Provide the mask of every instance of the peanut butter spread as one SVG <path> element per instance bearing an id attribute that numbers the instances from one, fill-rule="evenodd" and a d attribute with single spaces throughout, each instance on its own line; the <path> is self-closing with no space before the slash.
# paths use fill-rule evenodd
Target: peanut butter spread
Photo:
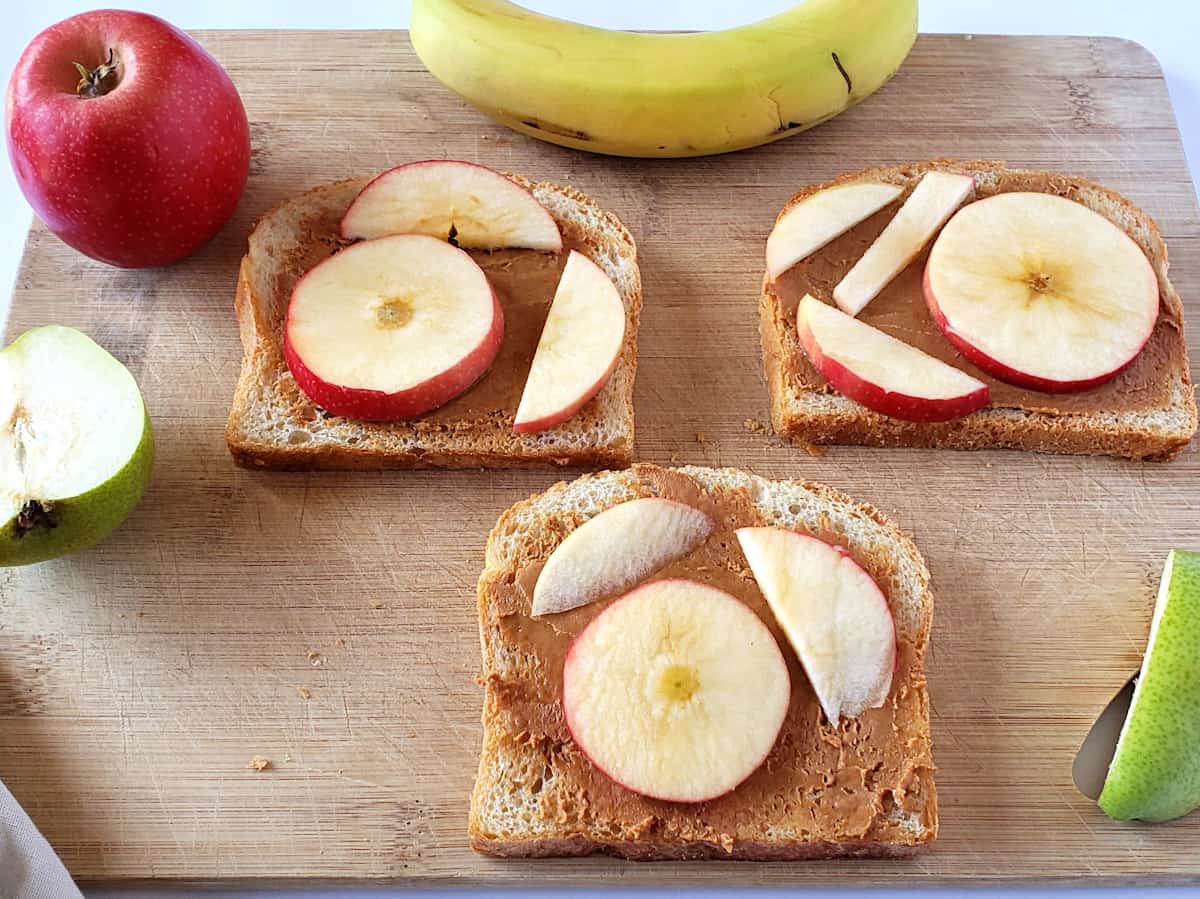
<path id="1" fill-rule="evenodd" d="M 777 743 L 761 767 L 730 794 L 700 804 L 678 804 L 647 798 L 622 787 L 594 768 L 570 738 L 561 709 L 561 683 L 564 655 L 574 637 L 613 600 L 614 596 L 562 614 L 533 619 L 529 614 L 533 589 L 543 564 L 565 533 L 545 531 L 533 559 L 513 577 L 492 582 L 480 604 L 483 627 L 497 631 L 506 653 L 530 659 L 530 675 L 508 680 L 493 672 L 487 680 L 494 709 L 509 723 L 507 738 L 537 745 L 568 783 L 573 808 L 563 810 L 561 792 L 541 794 L 541 812 L 551 820 L 597 820 L 623 839 L 656 837 L 710 842 L 731 849 L 734 841 L 765 836 L 765 830 L 814 841 L 914 843 L 920 839 L 894 820 L 900 811 L 917 816 L 928 829 L 936 816 L 922 647 L 900 640 L 891 693 L 884 705 L 833 727 L 824 718 L 803 669 L 761 594 L 737 545 L 735 528 L 765 523 L 745 491 L 710 494 L 694 480 L 677 471 L 642 465 L 634 467 L 640 495 L 671 498 L 703 510 L 718 520 L 718 528 L 701 547 L 649 578 L 685 577 L 725 590 L 749 606 L 771 629 L 787 660 L 791 682 L 791 705 Z M 886 589 L 892 570 L 889 559 L 855 553 L 855 557 Z M 815 536 L 846 545 L 832 530 Z"/>
<path id="2" fill-rule="evenodd" d="M 1173 372 L 1180 370 L 1185 347 L 1180 314 L 1160 288 L 1160 316 L 1151 337 L 1134 361 L 1113 379 L 1092 389 L 1073 393 L 1045 393 L 1017 387 L 989 376 L 960 355 L 931 318 L 923 295 L 922 282 L 930 245 L 859 314 L 857 318 L 958 368 L 989 385 L 992 406 L 1062 414 L 1076 413 L 1141 411 L 1164 407 L 1170 400 Z M 886 226 L 902 202 L 903 197 L 794 266 L 767 289 L 777 301 L 783 324 L 795 334 L 797 305 L 806 293 L 831 304 L 833 289 Z M 1001 175 L 997 189 L 978 192 L 976 200 L 995 193 L 1018 191 L 1045 192 L 1071 198 L 1076 188 L 1070 180 L 1031 173 L 1013 172 Z M 782 361 L 793 387 L 830 393 L 834 391 L 797 346 L 790 358 Z"/>
<path id="3" fill-rule="evenodd" d="M 504 334 L 499 353 L 491 366 L 474 386 L 448 403 L 420 417 L 420 421 L 441 424 L 474 421 L 491 415 L 510 420 L 514 417 L 546 318 L 570 250 L 588 253 L 587 246 L 564 229 L 562 252 L 550 253 L 526 249 L 467 250 L 484 272 L 496 293 L 504 315 Z M 306 220 L 302 230 L 306 237 L 289 260 L 275 286 L 275 293 L 283 302 L 282 315 L 286 315 L 286 306 L 296 282 L 304 274 L 348 244 L 339 236 L 340 214 L 331 210 Z"/>

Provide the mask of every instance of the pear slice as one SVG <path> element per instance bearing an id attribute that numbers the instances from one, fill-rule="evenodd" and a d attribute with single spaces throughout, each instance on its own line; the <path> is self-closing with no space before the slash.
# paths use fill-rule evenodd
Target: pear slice
<path id="1" fill-rule="evenodd" d="M 1115 819 L 1160 822 L 1180 817 L 1200 807 L 1200 552 L 1170 551 L 1163 572 L 1143 663 L 1099 800 L 1100 808 Z"/>
<path id="2" fill-rule="evenodd" d="M 139 501 L 150 476 L 153 458 L 153 439 L 149 418 L 139 389 L 128 369 L 83 333 L 64 326 L 48 325 L 28 331 L 0 353 L 0 565 L 23 565 L 62 556 L 101 541 L 125 519 Z"/>

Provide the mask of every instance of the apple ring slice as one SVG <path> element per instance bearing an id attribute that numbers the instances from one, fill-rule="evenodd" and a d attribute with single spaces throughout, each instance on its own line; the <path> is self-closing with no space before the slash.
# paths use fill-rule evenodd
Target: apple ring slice
<path id="1" fill-rule="evenodd" d="M 969 204 L 951 218 L 932 247 L 925 272 L 924 293 L 932 317 L 952 343 L 968 360 L 999 379 L 1030 389 L 1051 392 L 1080 391 L 1112 379 L 1138 355 L 1154 329 L 1160 307 L 1157 275 L 1140 247 L 1119 226 L 1077 202 L 1051 194 L 1010 191 Z"/>
<path id="2" fill-rule="evenodd" d="M 471 387 L 487 370 L 499 350 L 504 331 L 502 309 L 484 272 L 465 251 L 430 236 L 411 234 L 379 238 L 352 245 L 317 265 L 295 284 L 285 326 L 284 355 L 297 384 L 312 401 L 334 415 L 376 421 L 412 418 L 442 405 Z"/>
<path id="3" fill-rule="evenodd" d="M 790 703 L 790 678 L 784 657 L 770 630 L 747 605 L 724 591 L 685 579 L 670 579 L 648 583 L 611 604 L 572 643 L 563 668 L 563 708 L 567 726 L 575 742 L 602 772 L 628 789 L 655 798 L 678 802 L 702 802 L 733 790 L 762 764 L 775 744 Z"/>

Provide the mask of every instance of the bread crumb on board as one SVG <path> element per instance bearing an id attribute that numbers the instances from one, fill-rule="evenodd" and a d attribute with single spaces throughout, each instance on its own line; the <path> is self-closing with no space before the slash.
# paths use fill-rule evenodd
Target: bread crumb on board
<path id="1" fill-rule="evenodd" d="M 273 766 L 272 760 L 260 755 L 253 755 L 245 768 L 259 772 L 271 769 Z"/>
<path id="2" fill-rule="evenodd" d="M 310 664 L 314 667 L 320 667 L 323 663 L 323 657 L 320 652 L 311 649 L 307 652 L 306 656 Z"/>
<path id="3" fill-rule="evenodd" d="M 296 689 L 297 693 L 301 699 L 306 700 L 310 700 L 312 695 L 311 692 L 308 688 L 299 685 Z"/>
<path id="4" fill-rule="evenodd" d="M 708 438 L 704 431 L 696 431 L 694 435 L 694 439 L 696 443 L 703 445 L 708 442 Z"/>
<path id="5" fill-rule="evenodd" d="M 747 418 L 743 423 L 744 428 L 751 433 L 761 433 L 766 430 L 766 426 L 759 420 L 752 418 Z"/>

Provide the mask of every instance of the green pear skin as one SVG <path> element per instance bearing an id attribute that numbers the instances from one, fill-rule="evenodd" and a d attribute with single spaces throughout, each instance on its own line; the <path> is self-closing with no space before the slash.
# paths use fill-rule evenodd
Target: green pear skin
<path id="1" fill-rule="evenodd" d="M 84 492 L 47 503 L 47 514 L 54 526 L 49 528 L 43 521 L 19 535 L 18 516 L 0 522 L 0 566 L 19 566 L 45 561 L 84 549 L 101 541 L 126 519 L 139 502 L 150 479 L 154 456 L 154 441 L 150 417 L 139 394 L 142 410 L 141 436 L 135 448 L 124 465 L 105 481 Z M 70 351 L 90 358 L 90 365 L 119 367 L 133 391 L 138 390 L 131 376 L 120 362 L 84 334 L 72 328 L 56 325 L 47 325 L 27 331 L 3 351 L 20 350 L 19 343 L 30 341 L 44 341 L 66 354 Z M 89 384 L 82 384 L 81 389 L 86 390 Z"/>
<path id="2" fill-rule="evenodd" d="M 150 477 L 154 455 L 154 443 L 150 421 L 147 414 L 141 440 L 134 454 L 122 469 L 108 481 L 92 490 L 70 499 L 55 502 L 51 511 L 55 520 L 55 528 L 36 527 L 18 540 L 16 536 L 16 519 L 9 520 L 0 531 L 0 566 L 20 566 L 54 559 L 89 547 L 103 540 L 124 521 L 138 504 Z"/>
<path id="3" fill-rule="evenodd" d="M 1200 553 L 1172 549 L 1165 566 L 1151 629 L 1151 636 L 1132 704 L 1098 802 L 1102 810 L 1115 819 L 1160 822 L 1176 819 L 1200 807 Z"/>

